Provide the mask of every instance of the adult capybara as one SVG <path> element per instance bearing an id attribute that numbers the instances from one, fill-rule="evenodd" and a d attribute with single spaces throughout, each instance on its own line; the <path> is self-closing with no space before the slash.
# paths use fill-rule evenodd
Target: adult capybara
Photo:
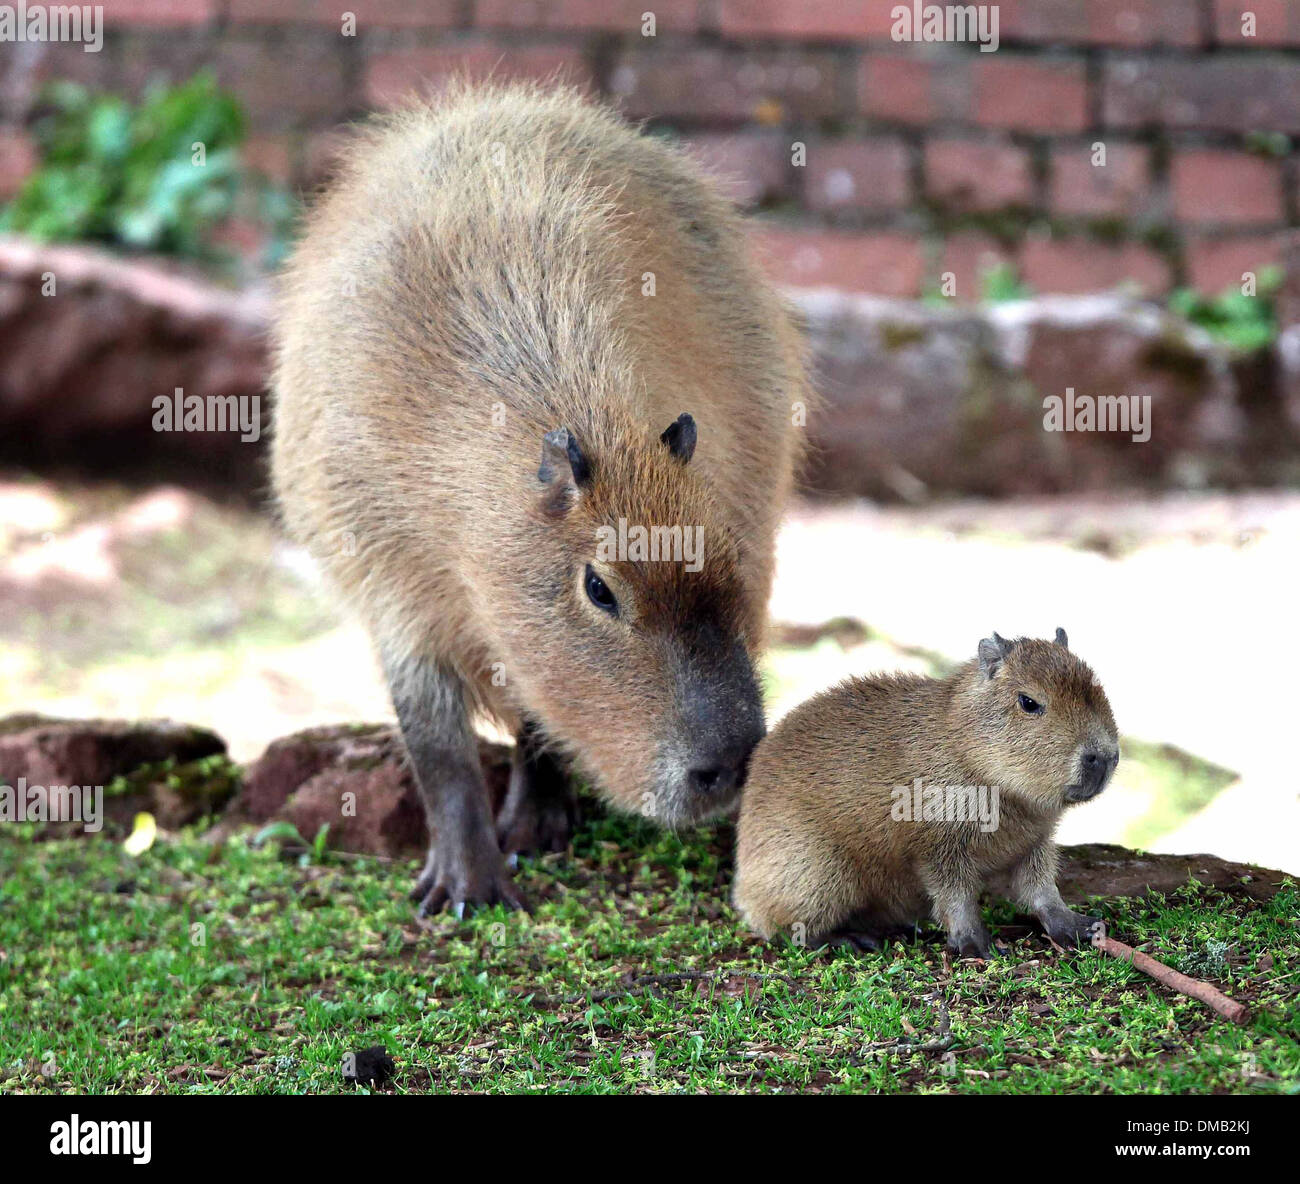
<path id="1" fill-rule="evenodd" d="M 501 850 L 565 846 L 572 814 L 563 766 L 573 764 L 612 802 L 670 824 L 701 819 L 732 807 L 764 720 L 752 664 L 761 642 L 778 519 L 791 485 L 808 391 L 800 339 L 787 312 L 751 262 L 738 218 L 686 155 L 565 89 L 459 87 L 443 100 L 394 114 L 359 134 L 287 267 L 276 329 L 274 481 L 286 528 L 315 555 L 339 592 L 372 632 L 429 818 L 432 846 L 415 892 L 423 911 L 466 902 L 518 902 Z M 470 721 L 479 712 L 519 734 L 510 789 L 494 834 Z"/>

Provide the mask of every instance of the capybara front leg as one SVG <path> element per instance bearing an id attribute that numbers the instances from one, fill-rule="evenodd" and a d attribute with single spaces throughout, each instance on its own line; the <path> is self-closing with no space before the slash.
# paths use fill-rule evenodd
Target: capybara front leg
<path id="1" fill-rule="evenodd" d="M 462 681 L 453 671 L 431 660 L 418 657 L 385 657 L 384 665 L 394 705 L 430 829 L 429 853 L 412 895 L 423 917 L 449 906 L 459 914 L 467 906 L 504 903 L 517 909 L 524 905 L 510 878 L 494 835 L 488 799 L 479 761 L 477 742 L 469 720 Z"/>

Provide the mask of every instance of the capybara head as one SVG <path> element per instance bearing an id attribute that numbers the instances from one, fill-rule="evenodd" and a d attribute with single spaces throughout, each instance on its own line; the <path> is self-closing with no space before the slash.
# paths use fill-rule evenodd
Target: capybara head
<path id="1" fill-rule="evenodd" d="M 635 425 L 625 425 L 622 439 L 593 440 L 564 426 L 544 434 L 525 566 L 510 607 L 509 641 L 524 699 L 548 736 L 558 743 L 613 802 L 668 824 L 694 821 L 729 810 L 737 798 L 751 751 L 766 731 L 753 661 L 765 608 L 740 578 L 738 540 L 730 537 L 714 498 L 691 467 L 698 429 L 690 415 L 682 415 L 657 436 Z"/>
<path id="2" fill-rule="evenodd" d="M 1093 798 L 1105 788 L 1120 759 L 1116 724 L 1105 693 L 1089 666 L 1069 651 L 1066 632 L 1058 627 L 1054 641 L 1021 638 L 1010 642 L 996 633 L 979 643 L 977 663 L 973 663 L 960 696 L 961 728 L 969 760 L 990 783 L 1052 811 Z"/>

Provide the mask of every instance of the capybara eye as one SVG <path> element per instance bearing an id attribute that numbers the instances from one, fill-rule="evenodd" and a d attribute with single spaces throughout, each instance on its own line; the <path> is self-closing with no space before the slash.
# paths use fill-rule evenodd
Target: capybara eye
<path id="1" fill-rule="evenodd" d="M 618 610 L 618 604 L 616 599 L 606 583 L 596 574 L 592 567 L 587 565 L 585 575 L 585 591 L 593 604 L 612 615 L 616 615 Z"/>
<path id="2" fill-rule="evenodd" d="M 1043 713 L 1045 709 L 1043 705 L 1024 693 L 1018 694 L 1018 703 L 1021 709 L 1025 712 L 1032 715 L 1039 715 Z"/>

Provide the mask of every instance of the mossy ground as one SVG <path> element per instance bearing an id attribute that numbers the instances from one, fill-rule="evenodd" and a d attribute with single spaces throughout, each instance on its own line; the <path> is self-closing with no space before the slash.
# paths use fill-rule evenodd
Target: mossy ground
<path id="1" fill-rule="evenodd" d="M 748 936 L 727 903 L 730 837 L 725 828 L 676 836 L 592 809 L 570 855 L 523 862 L 518 877 L 535 908 L 532 916 L 499 911 L 418 925 L 406 897 L 414 866 L 368 858 L 316 857 L 239 836 L 212 847 L 196 831 L 163 838 L 137 860 L 105 837 L 36 843 L 12 830 L 0 841 L 0 1092 L 326 1092 L 350 1089 L 341 1072 L 346 1053 L 380 1044 L 398 1064 L 386 1091 L 1095 1093 L 1300 1092 L 1300 890 L 1288 884 L 1268 905 L 1191 885 L 1168 897 L 1096 902 L 1115 934 L 1253 1004 L 1256 1018 L 1242 1029 L 1092 950 L 1060 954 L 1003 903 L 990 916 L 1011 952 L 993 963 L 950 961 L 934 931 L 870 955 L 765 946 Z"/>

